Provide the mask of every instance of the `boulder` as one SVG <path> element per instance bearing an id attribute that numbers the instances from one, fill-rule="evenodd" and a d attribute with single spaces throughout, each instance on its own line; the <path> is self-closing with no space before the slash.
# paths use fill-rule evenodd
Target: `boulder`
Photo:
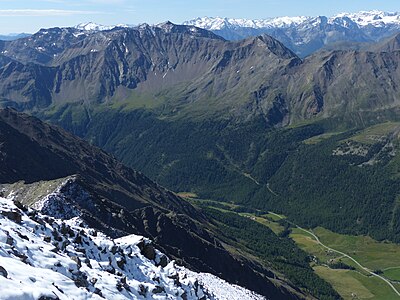
<path id="1" fill-rule="evenodd" d="M 14 211 L 4 211 L 3 210 L 2 215 L 6 217 L 12 221 L 16 222 L 17 223 L 21 223 L 22 221 L 22 216 L 20 212 L 12 210 Z"/>
<path id="2" fill-rule="evenodd" d="M 6 278 L 8 277 L 8 273 L 4 267 L 0 266 L 0 275 Z"/>

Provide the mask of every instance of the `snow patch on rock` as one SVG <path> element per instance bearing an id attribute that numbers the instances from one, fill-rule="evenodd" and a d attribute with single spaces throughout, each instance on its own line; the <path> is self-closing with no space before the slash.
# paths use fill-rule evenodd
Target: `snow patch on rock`
<path id="1" fill-rule="evenodd" d="M 0 283 L 1 299 L 153 299 L 238 299 L 237 294 L 242 299 L 265 299 L 242 288 L 230 284 L 212 275 L 192 272 L 183 267 L 178 266 L 153 246 L 151 241 L 141 236 L 131 235 L 116 239 L 112 239 L 98 231 L 83 225 L 78 216 L 67 221 L 47 216 L 33 209 L 29 209 L 9 198 L 0 198 Z M 55 192 L 40 204 L 42 210 L 48 203 L 52 203 L 52 214 L 56 203 L 60 204 L 62 198 L 53 200 L 59 196 Z"/>
<path id="2" fill-rule="evenodd" d="M 75 28 L 84 31 L 100 31 L 111 30 L 118 27 L 122 27 L 125 28 L 130 27 L 132 27 L 126 24 L 122 24 L 107 26 L 99 24 L 92 22 L 84 22 L 86 23 L 81 23 L 75 26 Z"/>

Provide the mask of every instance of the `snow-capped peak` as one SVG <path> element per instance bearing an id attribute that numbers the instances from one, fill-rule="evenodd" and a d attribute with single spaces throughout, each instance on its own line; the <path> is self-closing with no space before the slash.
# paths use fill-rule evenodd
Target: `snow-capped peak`
<path id="1" fill-rule="evenodd" d="M 371 25 L 377 27 L 383 25 L 400 25 L 400 14 L 397 12 L 387 12 L 376 10 L 370 11 L 361 11 L 357 13 L 340 13 L 332 18 L 348 18 L 360 26 L 366 26 Z"/>
<path id="2" fill-rule="evenodd" d="M 229 26 L 229 23 L 227 18 L 223 18 L 217 17 L 214 18 L 210 17 L 200 17 L 193 20 L 187 21 L 182 24 L 185 25 L 192 25 L 201 28 L 209 30 L 218 30 Z"/>
<path id="3" fill-rule="evenodd" d="M 81 23 L 75 26 L 75 28 L 80 30 L 87 31 L 100 31 L 109 30 L 113 29 L 117 27 L 124 27 L 124 28 L 129 27 L 131 26 L 124 24 L 120 24 L 108 26 L 106 26 L 99 24 L 91 22 L 87 22 L 85 23 Z"/>
<path id="4" fill-rule="evenodd" d="M 220 30 L 224 28 L 234 28 L 243 27 L 261 29 L 259 28 L 282 27 L 288 27 L 299 24 L 305 21 L 310 19 L 310 17 L 300 16 L 298 17 L 281 17 L 265 19 L 255 19 L 255 20 L 239 18 L 232 18 L 210 17 L 205 17 L 197 18 L 193 20 L 184 22 L 183 25 L 192 25 L 209 30 Z"/>
<path id="5" fill-rule="evenodd" d="M 169 21 L 167 21 L 154 25 L 155 27 L 160 28 L 167 32 L 169 32 L 174 28 L 175 24 Z"/>
<path id="6" fill-rule="evenodd" d="M 192 25 L 209 30 L 220 30 L 226 28 L 238 28 L 243 27 L 259 29 L 266 28 L 285 28 L 298 25 L 315 20 L 315 17 L 303 16 L 292 17 L 285 16 L 279 17 L 253 20 L 249 19 L 245 19 L 213 17 L 203 17 L 184 22 L 185 25 Z M 396 12 L 386 12 L 375 10 L 371 11 L 363 11 L 356 13 L 342 13 L 329 18 L 327 18 L 329 23 L 333 23 L 339 19 L 349 19 L 354 22 L 360 27 L 370 25 L 377 27 L 382 26 L 382 24 L 389 25 L 400 25 L 400 14 Z M 345 21 L 340 23 L 346 23 Z"/>

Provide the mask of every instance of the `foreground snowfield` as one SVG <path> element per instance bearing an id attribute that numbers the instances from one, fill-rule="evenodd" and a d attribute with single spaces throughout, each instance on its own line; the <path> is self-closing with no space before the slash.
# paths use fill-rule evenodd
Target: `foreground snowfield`
<path id="1" fill-rule="evenodd" d="M 11 199 L 0 198 L 0 299 L 115 299 L 265 299 L 245 289 L 228 283 L 210 274 L 195 273 L 177 265 L 152 246 L 150 241 L 140 236 L 132 235 L 114 240 L 86 226 L 77 218 L 64 221 L 43 215 L 34 210 L 28 210 Z"/>

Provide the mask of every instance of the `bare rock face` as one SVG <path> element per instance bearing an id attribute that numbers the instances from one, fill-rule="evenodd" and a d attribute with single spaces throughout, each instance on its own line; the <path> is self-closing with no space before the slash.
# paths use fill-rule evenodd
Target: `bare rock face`
<path id="1" fill-rule="evenodd" d="M 138 246 L 141 251 L 142 254 L 147 258 L 151 260 L 154 260 L 156 256 L 156 254 L 154 246 L 150 244 L 145 242 L 146 241 L 143 241 L 139 243 Z"/>

